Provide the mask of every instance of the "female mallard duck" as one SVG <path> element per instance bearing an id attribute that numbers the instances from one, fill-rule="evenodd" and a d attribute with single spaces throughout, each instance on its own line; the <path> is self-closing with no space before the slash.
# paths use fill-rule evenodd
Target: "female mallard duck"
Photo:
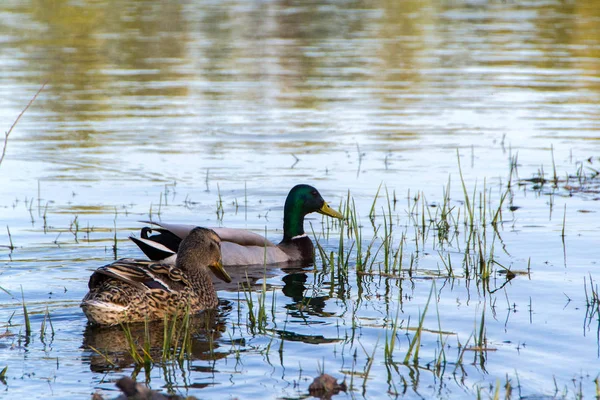
<path id="1" fill-rule="evenodd" d="M 291 189 L 285 202 L 284 212 L 283 237 L 282 241 L 276 245 L 255 233 L 241 229 L 223 228 L 212 228 L 220 237 L 222 241 L 221 246 L 223 265 L 230 266 L 285 263 L 290 262 L 312 262 L 314 255 L 314 245 L 304 231 L 304 217 L 309 213 L 316 212 L 339 219 L 343 219 L 343 215 L 331 208 L 314 187 L 304 184 L 300 184 Z M 179 244 L 195 226 L 152 222 L 147 222 L 161 227 L 154 230 L 160 232 L 156 235 L 148 236 L 152 231 L 148 226 L 142 229 L 140 238 L 130 237 L 151 260 L 162 260 L 172 256 L 176 253 Z"/>
<path id="2" fill-rule="evenodd" d="M 113 325 L 125 322 L 137 322 L 146 320 L 161 319 L 166 315 L 172 315 L 182 311 L 196 312 L 218 306 L 218 299 L 208 269 L 212 271 L 217 277 L 227 282 L 232 281 L 222 265 L 219 245 L 221 241 L 217 234 L 209 229 L 197 227 L 193 229 L 181 243 L 175 266 L 148 261 L 129 259 L 122 259 L 98 269 L 91 276 L 89 282 L 89 293 L 83 298 L 81 306 L 89 321 L 101 325 Z"/>

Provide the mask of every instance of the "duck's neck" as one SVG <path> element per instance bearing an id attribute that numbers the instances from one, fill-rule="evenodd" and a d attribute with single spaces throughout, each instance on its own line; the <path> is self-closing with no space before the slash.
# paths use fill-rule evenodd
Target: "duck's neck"
<path id="1" fill-rule="evenodd" d="M 192 286 L 197 293 L 201 293 L 208 298 L 212 299 L 217 297 L 216 295 L 211 276 L 210 275 L 206 268 L 187 268 L 186 261 L 188 260 L 179 260 L 177 265 L 187 276 Z"/>
<path id="2" fill-rule="evenodd" d="M 191 281 L 195 284 L 199 284 L 208 283 L 212 285 L 212 280 L 208 272 L 205 268 L 191 268 L 185 270 L 185 273 Z"/>
<path id="3" fill-rule="evenodd" d="M 283 241 L 290 241 L 293 237 L 304 235 L 304 217 L 305 215 L 299 207 L 295 207 L 295 204 L 291 203 L 291 204 L 286 201 L 284 212 L 284 227 L 283 225 L 284 234 Z"/>

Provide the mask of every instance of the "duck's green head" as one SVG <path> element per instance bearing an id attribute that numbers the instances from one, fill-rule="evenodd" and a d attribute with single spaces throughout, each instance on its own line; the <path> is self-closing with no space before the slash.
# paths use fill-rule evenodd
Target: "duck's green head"
<path id="1" fill-rule="evenodd" d="M 303 224 L 305 215 L 314 212 L 340 219 L 343 219 L 343 215 L 331 208 L 323 198 L 316 188 L 305 184 L 300 184 L 293 187 L 290 191 L 285 202 L 284 213 L 284 240 L 292 238 L 304 234 Z"/>

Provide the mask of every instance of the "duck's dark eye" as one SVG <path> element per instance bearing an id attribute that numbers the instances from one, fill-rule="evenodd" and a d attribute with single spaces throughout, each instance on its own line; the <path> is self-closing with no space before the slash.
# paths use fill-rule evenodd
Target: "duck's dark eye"
<path id="1" fill-rule="evenodd" d="M 312 195 L 316 197 L 318 194 L 319 193 L 315 190 L 311 192 Z"/>

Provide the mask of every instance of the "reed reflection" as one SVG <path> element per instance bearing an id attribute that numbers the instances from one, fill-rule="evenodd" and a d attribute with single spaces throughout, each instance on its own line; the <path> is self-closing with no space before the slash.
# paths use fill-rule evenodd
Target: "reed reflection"
<path id="1" fill-rule="evenodd" d="M 91 372 L 105 372 L 132 367 L 136 368 L 143 367 L 149 369 L 156 365 L 176 364 L 184 360 L 191 361 L 196 360 L 213 361 L 227 357 L 229 351 L 219 351 L 222 336 L 226 329 L 226 320 L 232 309 L 232 304 L 223 300 L 218 310 L 211 310 L 187 318 L 183 316 L 167 321 L 150 321 L 146 323 L 135 323 L 122 326 L 100 327 L 88 324 L 83 335 L 82 348 L 88 350 L 83 358 L 84 363 L 89 363 Z"/>

